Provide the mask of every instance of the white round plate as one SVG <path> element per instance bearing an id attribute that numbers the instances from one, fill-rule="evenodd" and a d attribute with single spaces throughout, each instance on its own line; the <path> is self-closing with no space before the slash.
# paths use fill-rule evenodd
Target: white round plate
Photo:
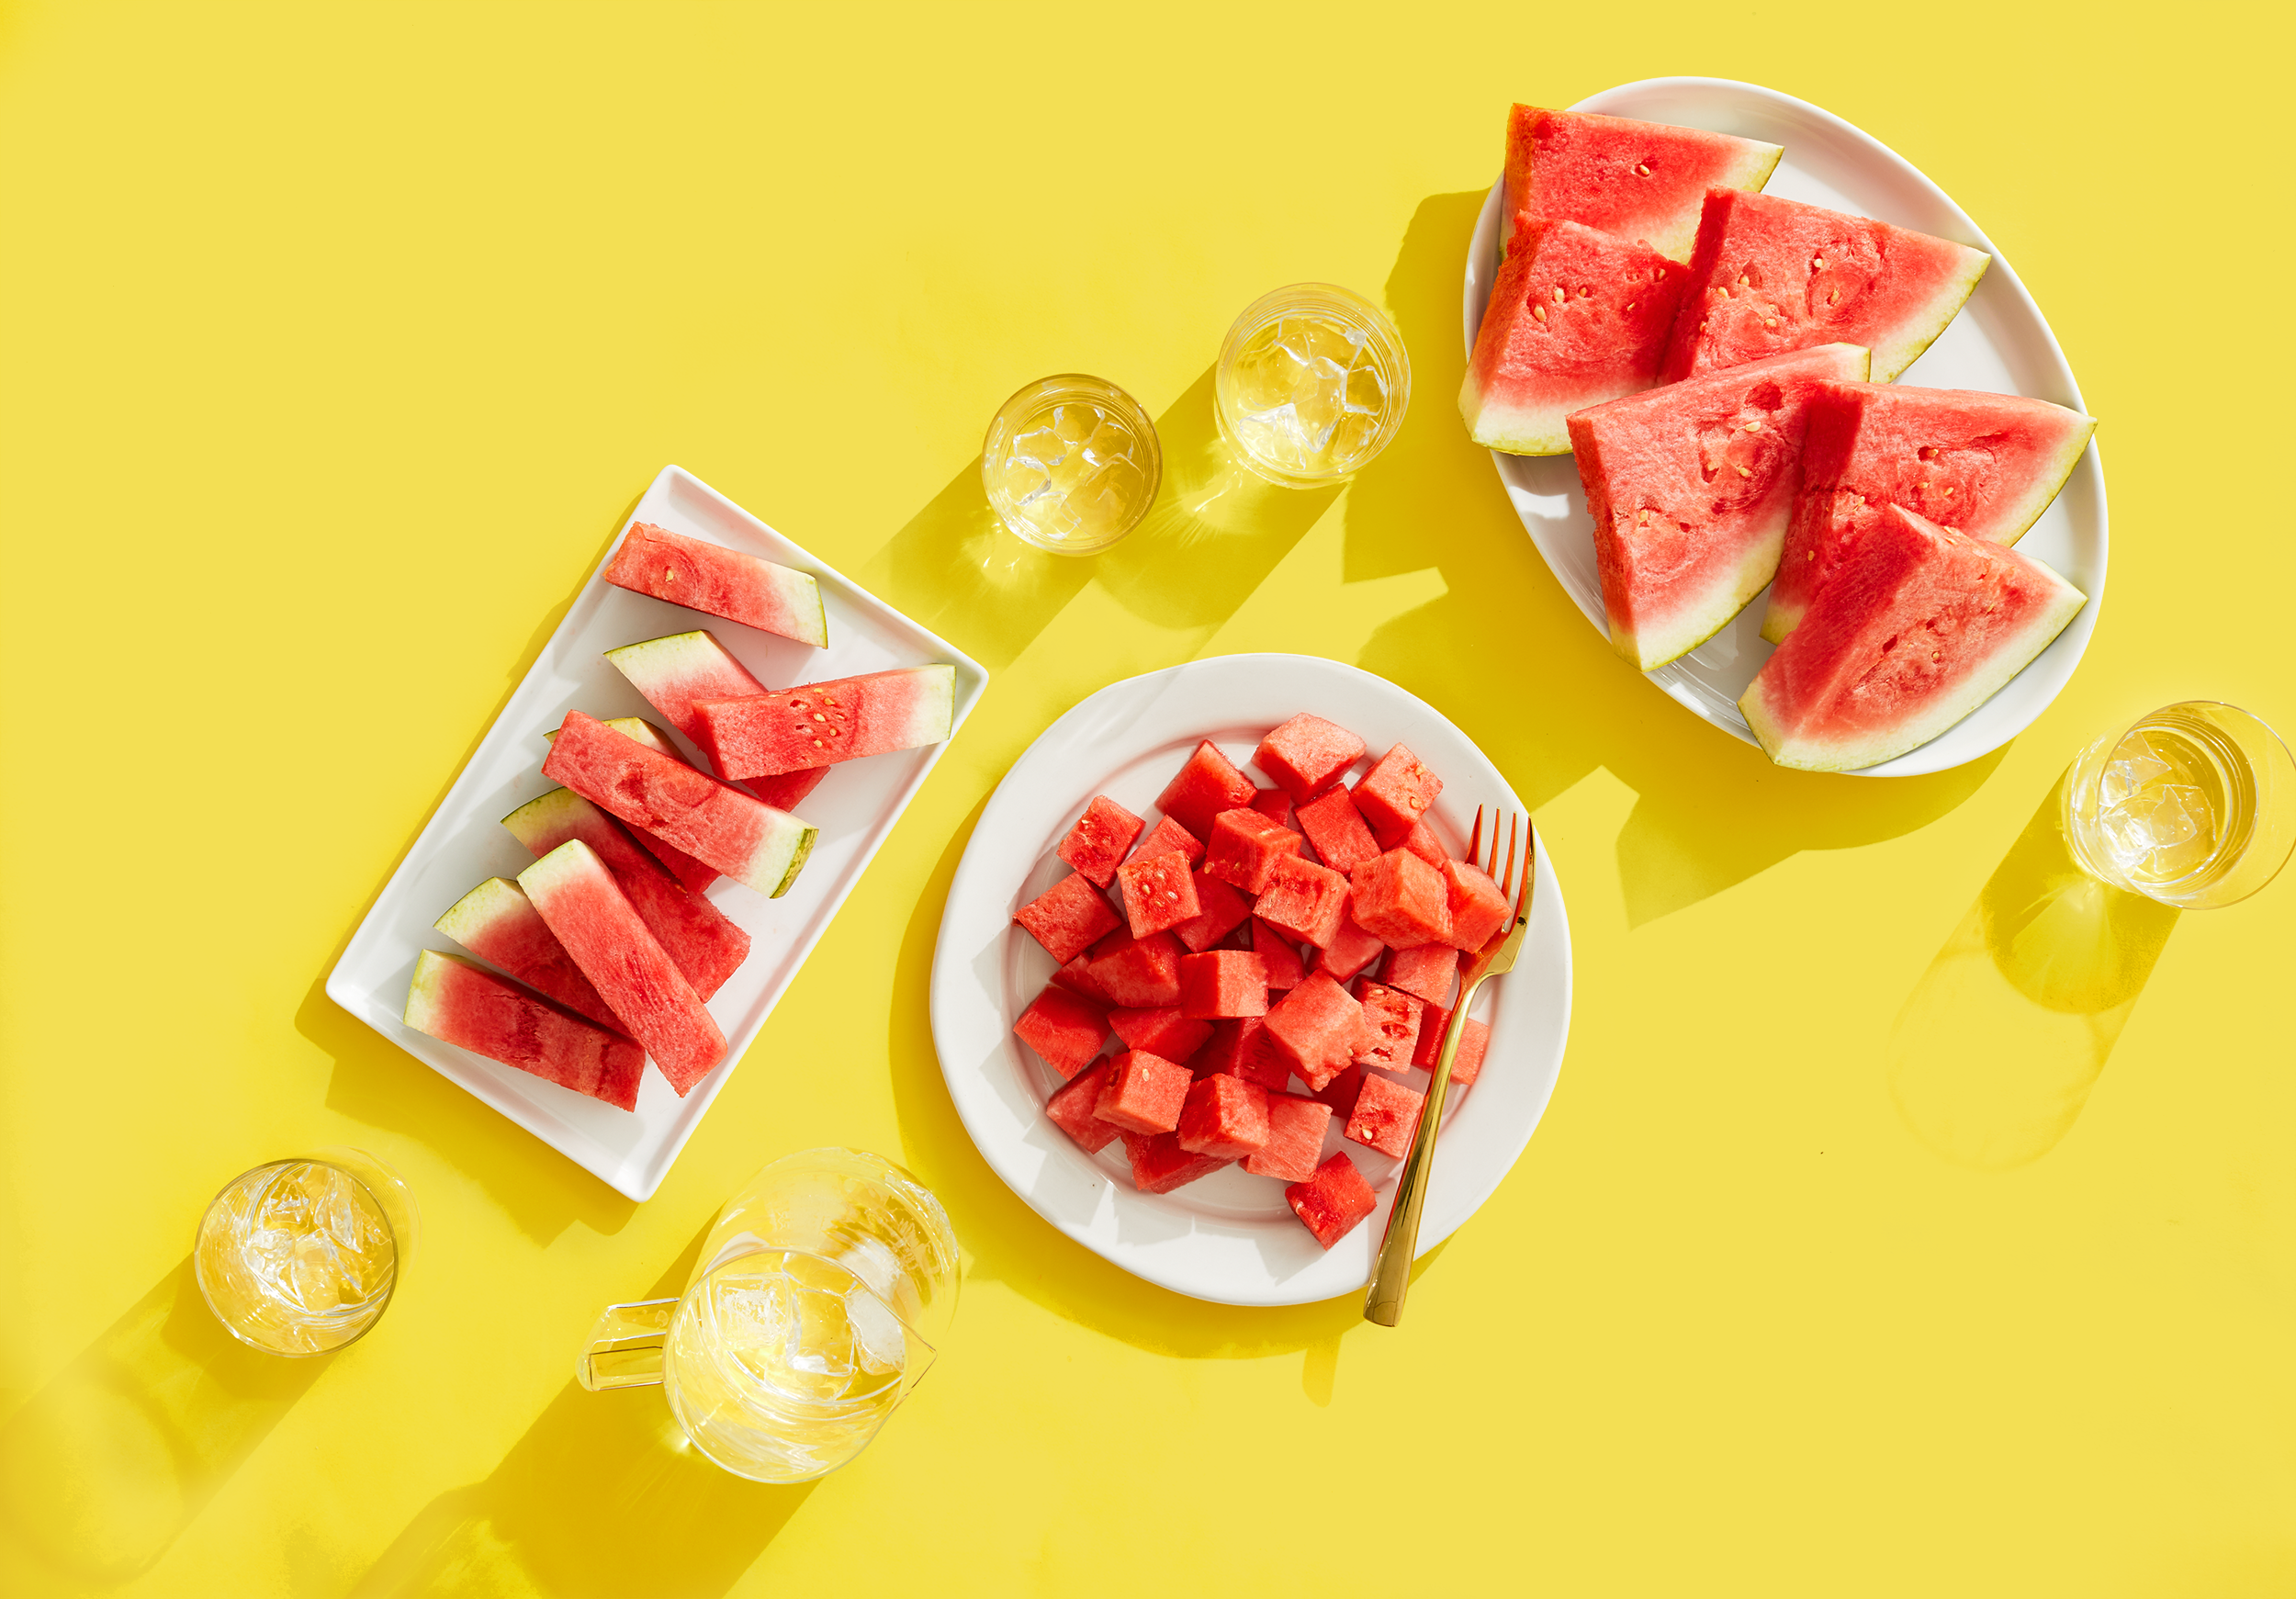
<path id="1" fill-rule="evenodd" d="M 1911 164 L 1857 128 L 1806 102 L 1752 84 L 1723 79 L 1679 77 L 1644 80 L 1604 91 L 1571 109 L 1692 127 L 1781 144 L 1784 152 L 1764 192 L 1872 218 L 1986 250 L 1994 260 L 1960 315 L 1897 381 L 1913 385 L 2020 394 L 2085 411 L 2079 390 L 2049 326 L 2010 265 L 1965 213 Z M 1913 775 L 1950 769 L 1983 756 L 2023 731 L 2054 700 L 2077 667 L 2096 625 L 2106 580 L 2108 540 L 2106 498 L 2099 457 L 2093 441 L 2056 500 L 2016 546 L 2058 571 L 2088 597 L 2087 605 L 2045 651 L 1977 711 L 1930 744 L 1856 775 Z M 1520 519 L 1559 581 L 1605 640 L 1608 635 L 1584 495 L 1571 456 L 1533 457 L 1492 452 L 1502 479 Z M 1736 703 L 1773 648 L 1758 636 L 1767 590 L 1713 639 L 1649 676 L 1663 692 L 1713 725 L 1750 743 L 1755 741 Z M 1471 352 L 1499 261 L 1504 176 L 1491 190 L 1468 253 L 1463 310 L 1467 347 Z"/>
<path id="2" fill-rule="evenodd" d="M 1042 1104 L 1062 1079 L 1010 1032 L 1013 1020 L 1051 979 L 1054 963 L 1010 918 L 1068 872 L 1054 851 L 1094 795 L 1104 793 L 1154 825 L 1154 800 L 1199 739 L 1209 738 L 1243 768 L 1267 730 L 1304 710 L 1355 730 L 1376 756 L 1403 742 L 1446 783 L 1428 820 L 1449 849 L 1463 851 L 1478 805 L 1525 810 L 1496 768 L 1458 727 L 1423 701 L 1380 678 L 1322 658 L 1266 654 L 1214 658 L 1131 679 L 1094 693 L 1051 726 L 1010 770 L 985 808 L 954 876 L 936 946 L 929 1000 L 935 1045 L 954 1103 L 978 1149 L 1011 1189 L 1061 1232 L 1134 1275 L 1187 1296 L 1245 1306 L 1316 1302 L 1365 1287 L 1387 1218 L 1397 1162 L 1329 1132 L 1324 1154 L 1344 1147 L 1381 1195 L 1379 1210 L 1326 1254 L 1288 1209 L 1280 1183 L 1232 1166 L 1161 1197 L 1134 1188 L 1120 1142 L 1090 1156 L 1042 1115 Z M 1525 1146 L 1553 1090 L 1563 1053 L 1570 998 L 1570 935 L 1559 885 L 1542 848 L 1526 942 L 1514 971 L 1487 986 L 1477 1008 L 1491 1028 L 1487 1061 L 1476 1083 L 1450 1099 L 1419 1241 L 1422 1253 L 1443 1241 L 1491 1194 Z"/>

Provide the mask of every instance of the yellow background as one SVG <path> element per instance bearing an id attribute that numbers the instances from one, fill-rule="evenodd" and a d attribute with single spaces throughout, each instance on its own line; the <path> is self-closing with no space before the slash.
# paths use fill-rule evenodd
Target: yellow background
<path id="1" fill-rule="evenodd" d="M 2286 445 L 2285 8 L 1658 4 L 1623 6 L 7 6 L 0 10 L 0 1586 L 12 1594 L 1546 1592 L 1574 1594 L 2283 1594 L 2296 1585 L 2296 1165 L 2288 998 L 2296 887 L 2181 920 L 2065 896 L 2029 827 L 2081 744 L 2161 702 L 2219 695 L 2291 721 Z M 1543 569 L 1455 415 L 1460 255 L 1512 97 L 1554 103 L 1670 71 L 1757 79 L 1842 113 L 1918 163 L 1988 230 L 2050 316 L 2102 426 L 2116 539 L 2109 597 L 2085 666 L 2054 707 L 1997 759 L 1895 783 L 1788 775 L 1666 702 L 1615 660 Z M 1579 969 L 1570 1050 L 1547 1120 L 1497 1196 L 1424 1269 L 1400 1332 L 1362 1326 L 1348 1303 L 1269 1313 L 1203 1306 L 1140 1284 L 1054 1234 L 996 1181 L 953 1119 L 926 1033 L 929 952 L 951 873 L 986 792 L 1047 720 L 1104 682 L 1197 655 L 1264 648 L 1319 651 L 1392 677 L 1462 723 L 1535 805 L 1568 894 Z M 979 656 L 990 690 L 655 1199 L 633 1206 L 333 1008 L 320 986 L 347 936 L 651 476 L 674 459 Z M 745 1485 L 663 1448 L 657 1396 L 585 1396 L 568 1374 L 594 1310 L 680 1280 L 716 1205 L 769 1156 L 832 1141 L 897 1154 L 945 1197 L 969 1254 L 967 1299 L 941 1368 L 855 1467 L 806 1490 Z M 1264 288 L 1315 276 L 1384 298 L 1417 362 L 1415 411 L 1395 445 L 1345 494 L 1268 499 L 1245 530 L 1165 522 L 1102 568 L 1026 563 L 987 530 L 974 460 L 987 416 L 1024 379 L 1077 368 L 1120 381 L 1160 417 L 1180 480 L 1203 467 L 1209 367 L 1228 320 Z M 377 1334 L 324 1366 L 266 1366 L 222 1346 L 182 1270 L 206 1196 L 259 1158 L 347 1141 L 399 1164 L 426 1212 L 423 1251 Z"/>

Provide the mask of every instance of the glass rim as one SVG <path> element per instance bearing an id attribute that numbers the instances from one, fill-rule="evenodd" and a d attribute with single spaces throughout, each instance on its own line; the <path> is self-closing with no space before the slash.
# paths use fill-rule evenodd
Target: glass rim
<path id="1" fill-rule="evenodd" d="M 1214 365 L 1212 407 L 1218 433 L 1250 472 L 1282 488 L 1307 489 L 1328 487 L 1351 481 L 1394 441 L 1409 410 L 1412 383 L 1411 357 L 1399 327 L 1378 304 L 1353 289 L 1326 280 L 1310 279 L 1277 287 L 1259 295 L 1238 313 L 1224 335 Z M 1337 310 L 1363 327 L 1367 343 L 1377 343 L 1393 377 L 1389 411 L 1358 464 L 1348 468 L 1311 473 L 1292 471 L 1264 461 L 1244 445 L 1232 430 L 1223 399 L 1238 351 L 1244 341 L 1289 310 L 1320 308 Z"/>
<path id="2" fill-rule="evenodd" d="M 2103 872 L 2088 861 L 2073 813 L 2077 795 L 2069 781 L 2061 809 L 2061 824 L 2075 859 L 2093 876 L 2175 910 L 2227 908 L 2250 899 L 2276 880 L 2296 855 L 2296 827 L 2275 861 L 2254 881 L 2226 898 L 2212 898 L 2213 891 L 2235 880 L 2257 840 L 2254 837 L 2215 879 L 2187 893 L 2174 892 L 2175 884 L 2142 885 Z M 2272 724 L 2256 712 L 2224 700 L 2194 698 L 2163 704 L 2137 715 L 2077 754 L 2067 780 L 2092 759 L 2110 757 L 2127 738 L 2158 718 L 2178 711 L 2196 713 L 2213 721 L 2212 713 L 2244 723 L 2261 734 L 2267 759 L 2277 749 L 2279 766 L 2289 780 L 2296 781 L 2296 752 Z M 2206 862 L 2179 883 L 2208 869 Z M 2238 753 L 2254 767 L 2247 749 Z"/>
<path id="3" fill-rule="evenodd" d="M 395 1297 L 400 1283 L 400 1244 L 387 1207 L 362 1176 L 319 1155 L 294 1154 L 259 1163 L 239 1173 L 215 1191 L 196 1226 L 192 1261 L 195 1281 L 207 1309 L 233 1339 L 260 1353 L 290 1359 L 320 1358 L 337 1354 L 363 1339 L 377 1325 Z M 254 1175 L 295 1165 L 322 1165 L 350 1180 L 367 1199 L 392 1246 L 391 1278 L 367 1319 L 348 1337 L 323 1349 L 299 1350 L 276 1348 L 249 1337 L 217 1305 L 202 1265 L 200 1245 L 206 1235 L 208 1222 L 229 1194 Z"/>
<path id="4" fill-rule="evenodd" d="M 993 413 L 984 435 L 979 457 L 984 493 L 1000 526 L 1032 548 L 1056 556 L 1083 557 L 1097 554 L 1122 540 L 1144 522 L 1162 486 L 1164 460 L 1161 437 L 1146 407 L 1131 392 L 1110 379 L 1084 372 L 1064 372 L 1036 378 L 1016 389 Z M 991 475 L 998 441 L 1042 407 L 1058 403 L 1064 395 L 1087 397 L 1118 411 L 1145 449 L 1148 468 L 1140 515 L 1115 533 L 1091 543 L 1056 543 L 1017 523 L 1001 509 Z"/>

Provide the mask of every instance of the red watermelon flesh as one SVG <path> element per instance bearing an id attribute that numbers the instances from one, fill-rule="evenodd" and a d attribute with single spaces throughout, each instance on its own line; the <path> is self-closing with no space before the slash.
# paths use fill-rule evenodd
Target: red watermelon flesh
<path id="1" fill-rule="evenodd" d="M 1399 988 L 1435 1006 L 1448 1002 L 1458 970 L 1461 952 L 1449 945 L 1433 944 L 1393 951 L 1388 958 L 1381 980 L 1389 986 Z"/>
<path id="2" fill-rule="evenodd" d="M 1274 1091 L 1266 1097 L 1267 1139 L 1261 1150 L 1244 1158 L 1245 1171 L 1291 1183 L 1311 1180 L 1314 1175 L 1333 1112 L 1331 1108 L 1313 1099 Z"/>
<path id="3" fill-rule="evenodd" d="M 1107 889 L 1114 881 L 1116 871 L 1145 825 L 1141 819 L 1105 794 L 1096 796 L 1056 850 L 1060 859 L 1100 888 Z"/>
<path id="4" fill-rule="evenodd" d="M 1329 943 L 1316 952 L 1313 967 L 1329 974 L 1335 980 L 1345 984 L 1365 970 L 1383 953 L 1387 946 L 1380 939 L 1367 931 L 1350 915 L 1343 918 L 1338 929 Z"/>
<path id="5" fill-rule="evenodd" d="M 1198 1077 L 1221 1073 L 1236 1076 L 1275 1093 L 1285 1088 L 1290 1080 L 1289 1066 L 1277 1057 L 1266 1039 L 1264 1018 L 1229 1019 L 1213 1024 L 1212 1036 L 1189 1064 Z"/>
<path id="6" fill-rule="evenodd" d="M 1367 1072 L 1363 1064 L 1352 1063 L 1322 1087 L 1312 1090 L 1313 1098 L 1329 1108 L 1343 1123 L 1352 1112 Z"/>
<path id="7" fill-rule="evenodd" d="M 1122 1136 L 1136 1187 L 1144 1193 L 1162 1195 L 1232 1164 L 1224 1157 L 1199 1154 L 1182 1149 L 1174 1132 L 1149 1134 L 1127 1132 Z"/>
<path id="8" fill-rule="evenodd" d="M 1190 952 L 1201 952 L 1213 947 L 1250 918 L 1251 902 L 1229 884 L 1199 870 L 1192 875 L 1199 909 L 1198 916 L 1174 925 L 1171 931 Z"/>
<path id="9" fill-rule="evenodd" d="M 1246 952 L 1215 951 L 1183 956 L 1179 963 L 1182 1014 L 1204 1021 L 1264 1016 L 1267 1009 L 1267 987 L 1265 964 L 1257 954 Z"/>
<path id="10" fill-rule="evenodd" d="M 1446 885 L 1441 873 L 1413 853 L 1398 848 L 1356 868 L 1351 876 L 1351 915 L 1364 929 L 1391 947 L 1405 948 L 1434 942 L 1453 942 Z"/>
<path id="11" fill-rule="evenodd" d="M 1210 1022 L 1189 1018 L 1177 1007 L 1131 1009 L 1118 1008 L 1109 1013 L 1108 1020 L 1127 1049 L 1143 1052 L 1173 1062 L 1186 1064 L 1204 1047 L 1214 1032 Z"/>
<path id="12" fill-rule="evenodd" d="M 1169 816 L 1164 816 L 1135 849 L 1131 857 L 1132 861 L 1144 861 L 1161 854 L 1176 852 L 1182 854 L 1191 865 L 1199 861 L 1205 849 L 1193 834 Z"/>
<path id="13" fill-rule="evenodd" d="M 1194 1075 L 1184 1065 L 1137 1049 L 1118 1054 L 1093 1112 L 1100 1119 L 1128 1132 L 1153 1133 L 1175 1129 Z"/>
<path id="14" fill-rule="evenodd" d="M 1277 861 L 1266 889 L 1254 903 L 1254 915 L 1286 938 L 1321 947 L 1334 940 L 1348 907 L 1349 878 L 1331 870 L 1289 856 Z"/>
<path id="15" fill-rule="evenodd" d="M 1777 568 L 1796 488 L 1807 409 L 1820 382 L 1863 376 L 1867 353 L 1855 345 L 1834 343 L 1750 361 L 1582 412 L 1570 421 L 1579 467 L 1594 524 L 1596 553 L 1612 643 L 1621 656 L 1646 672 L 1676 659 L 1718 632 L 1770 581 Z"/>
<path id="16" fill-rule="evenodd" d="M 1477 1078 L 1486 1053 L 1489 1035 L 1488 1024 L 1471 1017 L 1464 1023 L 1459 1049 L 1454 1058 L 1450 1082 L 1455 1087 L 1468 1087 Z M 1412 1065 L 1433 1073 L 1436 1065 L 1451 1017 L 1450 1010 L 1432 1003 L 1425 1008 Z"/>
<path id="17" fill-rule="evenodd" d="M 1277 859 L 1299 854 L 1303 836 L 1275 821 L 1255 808 L 1239 808 L 1220 812 L 1207 839 L 1203 871 L 1255 896 L 1266 889 Z"/>
<path id="18" fill-rule="evenodd" d="M 1061 987 L 1048 986 L 1029 1005 L 1012 1030 L 1064 1078 L 1071 1077 L 1094 1059 L 1109 1033 L 1109 1019 L 1098 1007 Z"/>
<path id="19" fill-rule="evenodd" d="M 1104 1059 L 1064 1084 L 1051 1096 L 1046 1104 L 1046 1116 L 1088 1153 L 1097 1153 L 1120 1136 L 1120 1129 L 1099 1120 L 1094 1110 L 1114 1063 Z"/>
<path id="20" fill-rule="evenodd" d="M 650 524 L 633 524 L 605 572 L 606 582 L 822 648 L 827 646 L 826 616 L 817 582 L 812 576 L 728 547 L 683 535 Z"/>
<path id="21" fill-rule="evenodd" d="M 1184 856 L 1175 853 L 1128 862 L 1118 870 L 1118 881 L 1131 934 L 1136 940 L 1164 931 L 1199 916 L 1202 908 L 1195 889 L 1194 877 Z"/>
<path id="22" fill-rule="evenodd" d="M 1345 1152 L 1337 1152 L 1317 1168 L 1313 1177 L 1285 1188 L 1286 1201 L 1322 1248 L 1328 1251 L 1377 1209 L 1376 1195 Z"/>
<path id="23" fill-rule="evenodd" d="M 1713 188 L 1705 200 L 1688 286 L 1676 318 L 1660 378 L 1665 382 L 1788 351 L 1837 343 L 1859 345 L 1872 351 L 1871 380 L 1885 384 L 1905 370 L 1948 325 L 1974 289 L 1991 259 L 1981 251 L 1867 219 L 1765 195 Z"/>
<path id="24" fill-rule="evenodd" d="M 419 953 L 404 1014 L 405 1023 L 419 1031 L 626 1110 L 634 1109 L 646 1055 L 639 1045 L 619 1032 L 591 1024 L 515 984 L 456 957 L 427 950 Z"/>
<path id="25" fill-rule="evenodd" d="M 572 839 L 521 873 L 519 884 L 632 1037 L 644 1046 L 681 1097 L 725 1057 L 726 1038 L 692 987 L 647 929 L 597 853 L 579 840 Z"/>
<path id="26" fill-rule="evenodd" d="M 1129 1008 L 1176 1008 L 1179 1000 L 1178 963 L 1183 949 L 1170 933 L 1158 933 L 1138 940 L 1120 928 L 1094 948 L 1089 972 L 1118 1007 Z"/>
<path id="27" fill-rule="evenodd" d="M 1637 240 L 1677 262 L 1690 260 L 1705 195 L 1710 186 L 1759 190 L 1766 184 L 1782 154 L 1783 147 L 1687 128 L 1577 112 L 1549 110 L 1518 104 L 1510 112 L 1505 157 L 1507 211 L 1518 231 L 1527 219 L 1570 220 L 1619 237 Z"/>
<path id="28" fill-rule="evenodd" d="M 435 921 L 434 928 L 469 952 L 528 985 L 550 999 L 604 1026 L 620 1030 L 613 1012 L 581 973 L 519 887 L 505 878 L 492 877 L 472 889 Z"/>
<path id="29" fill-rule="evenodd" d="M 1198 839 L 1208 838 L 1215 817 L 1221 811 L 1251 805 L 1257 791 L 1212 743 L 1206 739 L 1199 744 L 1159 797 L 1157 807 Z"/>
<path id="30" fill-rule="evenodd" d="M 1893 505 L 1846 553 L 1839 569 L 1812 601 L 1801 625 L 1770 658 L 1739 703 L 1749 725 L 1774 762 L 1806 771 L 1851 771 L 1876 765 L 1934 739 L 1989 699 L 2059 635 L 2086 602 L 2084 595 L 2045 565 L 2002 546 L 1946 529 Z"/>
<path id="31" fill-rule="evenodd" d="M 1300 827 L 1322 863 L 1342 873 L 1381 852 L 1373 835 L 1357 812 L 1351 794 L 1344 788 L 1336 788 L 1311 803 L 1300 807 L 1296 814 Z"/>
<path id="32" fill-rule="evenodd" d="M 1103 1007 L 1113 1006 L 1112 998 L 1090 973 L 1091 955 L 1087 952 L 1072 959 L 1052 974 L 1052 982 L 1072 993 Z"/>
<path id="33" fill-rule="evenodd" d="M 1262 957 L 1270 990 L 1286 991 L 1296 986 L 1305 974 L 1298 946 L 1285 934 L 1255 918 L 1251 926 L 1253 950 Z"/>
<path id="34" fill-rule="evenodd" d="M 1326 973 L 1312 973 L 1267 1011 L 1263 1037 L 1281 1059 L 1313 1090 L 1322 1088 L 1354 1060 L 1367 1033 L 1360 1004 Z"/>
<path id="35" fill-rule="evenodd" d="M 1402 849 L 1438 869 L 1450 858 L 1431 828 L 1422 819 L 1414 820 L 1408 828 L 1383 828 L 1375 833 L 1375 839 L 1382 850 Z"/>
<path id="36" fill-rule="evenodd" d="M 632 835 L 681 885 L 696 895 L 702 894 L 720 877 L 718 871 L 649 833 L 638 828 Z M 601 724 L 660 754 L 684 762 L 686 758 L 661 730 L 642 717 L 607 718 Z M 546 731 L 545 739 L 554 744 L 559 731 L 555 728 Z"/>
<path id="37" fill-rule="evenodd" d="M 698 700 L 762 694 L 769 692 L 705 629 L 636 643 L 605 652 L 606 658 L 680 733 L 702 747 L 700 724 L 692 707 Z M 742 785 L 768 805 L 792 811 L 827 776 L 827 764 Z"/>
<path id="38" fill-rule="evenodd" d="M 1366 979 L 1357 985 L 1356 991 L 1371 1040 L 1355 1057 L 1355 1063 L 1396 1073 L 1411 1068 L 1426 1003 L 1411 994 Z"/>
<path id="39" fill-rule="evenodd" d="M 737 778 L 771 777 L 945 741 L 952 733 L 954 708 L 954 667 L 931 665 L 872 673 L 738 697 L 696 699 L 692 709 L 699 728 L 694 738 L 724 774 Z"/>
<path id="40" fill-rule="evenodd" d="M 1386 752 L 1351 792 L 1356 810 L 1375 835 L 1388 829 L 1408 829 L 1429 808 L 1445 785 L 1407 747 L 1398 743 Z"/>
<path id="41" fill-rule="evenodd" d="M 1218 1074 L 1198 1079 L 1189 1087 L 1175 1132 L 1181 1149 L 1233 1161 L 1255 1154 L 1266 1147 L 1269 1135 L 1268 1096 L 1265 1089 L 1230 1075 Z"/>
<path id="42" fill-rule="evenodd" d="M 1312 714 L 1299 713 L 1264 737 L 1254 755 L 1253 761 L 1297 802 L 1305 803 L 1333 785 L 1367 752 L 1364 741 L 1347 729 Z"/>
<path id="43" fill-rule="evenodd" d="M 568 712 L 543 769 L 544 773 L 626 822 L 655 834 L 760 893 L 775 897 L 788 891 L 811 851 L 818 830 L 686 765 L 647 749 L 578 711 Z"/>
<path id="44" fill-rule="evenodd" d="M 1649 247 L 1569 221 L 1532 221 L 1517 233 L 1497 275 L 1462 384 L 1458 404 L 1471 438 L 1486 447 L 1534 456 L 1565 454 L 1573 447 L 1564 420 L 1574 411 L 1649 388 L 1656 383 L 1685 291 L 1687 269 Z"/>
<path id="45" fill-rule="evenodd" d="M 1382 1075 L 1366 1075 L 1344 1131 L 1344 1137 L 1399 1159 L 1409 1154 L 1425 1098 L 1423 1092 Z"/>
<path id="46" fill-rule="evenodd" d="M 1296 831 L 1295 807 L 1290 795 L 1281 788 L 1260 790 L 1256 792 L 1251 807 L 1281 827 Z"/>
<path id="47" fill-rule="evenodd" d="M 1441 869 L 1446 881 L 1452 933 L 1448 942 L 1468 952 L 1479 952 L 1512 918 L 1512 906 L 1494 881 L 1473 863 L 1446 861 Z"/>
<path id="48" fill-rule="evenodd" d="M 1081 873 L 1073 873 L 1015 913 L 1014 918 L 1058 962 L 1065 965 L 1123 924 L 1106 900 Z"/>
<path id="49" fill-rule="evenodd" d="M 582 840 L 600 856 L 643 921 L 704 1001 L 710 999 L 746 959 L 751 948 L 751 937 L 706 898 L 681 886 L 636 844 L 619 823 L 580 795 L 562 788 L 551 791 L 502 818 L 504 827 L 538 859 L 575 838 Z"/>
<path id="50" fill-rule="evenodd" d="M 2013 546 L 2053 501 L 2085 451 L 2097 422 L 2086 415 L 2042 400 L 1990 393 L 1830 381 L 1818 385 L 1810 400 L 1799 485 L 1761 636 L 1777 643 L 1789 635 L 1851 543 L 1893 503 L 1973 536 Z"/>

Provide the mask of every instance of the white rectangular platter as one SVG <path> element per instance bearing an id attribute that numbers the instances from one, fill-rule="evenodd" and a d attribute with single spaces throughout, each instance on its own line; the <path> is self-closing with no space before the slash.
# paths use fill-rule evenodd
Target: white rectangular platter
<path id="1" fill-rule="evenodd" d="M 772 901 L 722 878 L 708 896 L 754 940 L 750 954 L 707 1006 L 729 1041 L 726 1060 L 681 1099 L 649 1064 L 634 1113 L 621 1110 L 409 1029 L 400 1018 L 418 951 L 457 949 L 431 924 L 465 892 L 490 875 L 514 876 L 533 861 L 499 819 L 554 786 L 540 774 L 548 732 L 574 707 L 601 718 L 636 715 L 666 726 L 662 719 L 602 656 L 607 648 L 703 627 L 772 688 L 935 662 L 955 667 L 954 726 L 960 727 L 987 684 L 986 670 L 673 464 L 661 470 L 630 518 L 760 556 L 816 576 L 827 613 L 830 646 L 823 651 L 606 584 L 602 574 L 622 539 L 609 550 L 354 936 L 325 985 L 333 1002 L 634 1200 L 650 1197 L 940 756 L 940 744 L 838 765 L 799 808 L 821 830 L 812 855 L 790 892 Z"/>

